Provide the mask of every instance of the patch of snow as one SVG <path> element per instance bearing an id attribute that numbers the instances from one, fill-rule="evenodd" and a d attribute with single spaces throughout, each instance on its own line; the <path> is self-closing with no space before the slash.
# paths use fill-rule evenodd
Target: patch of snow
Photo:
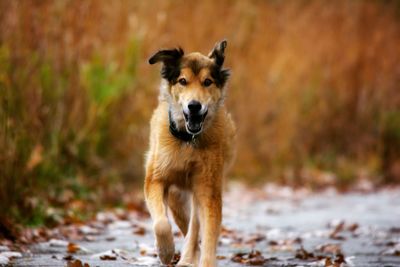
<path id="1" fill-rule="evenodd" d="M 96 235 L 100 234 L 100 231 L 99 230 L 89 226 L 85 225 L 84 225 L 79 228 L 79 230 L 80 232 L 86 235 Z"/>
<path id="2" fill-rule="evenodd" d="M 90 255 L 90 258 L 95 259 L 100 259 L 100 257 L 107 256 L 116 256 L 116 255 L 113 250 L 109 250 L 102 252 L 95 254 L 94 253 L 91 257 Z"/>
<path id="3" fill-rule="evenodd" d="M 146 266 L 158 264 L 159 262 L 158 258 L 146 256 L 142 256 L 144 257 L 138 257 L 136 261 L 135 262 L 136 265 L 142 266 Z"/>
<path id="4" fill-rule="evenodd" d="M 49 243 L 49 246 L 54 247 L 66 247 L 68 246 L 68 242 L 64 240 L 55 239 L 51 239 L 48 243 Z"/>
<path id="5" fill-rule="evenodd" d="M 8 258 L 4 256 L 0 255 L 0 264 L 3 265 L 7 265 L 9 262 L 10 261 L 9 258 Z"/>
<path id="6" fill-rule="evenodd" d="M 132 228 L 132 223 L 130 221 L 121 220 L 113 222 L 107 226 L 111 230 L 121 229 L 125 229 Z"/>

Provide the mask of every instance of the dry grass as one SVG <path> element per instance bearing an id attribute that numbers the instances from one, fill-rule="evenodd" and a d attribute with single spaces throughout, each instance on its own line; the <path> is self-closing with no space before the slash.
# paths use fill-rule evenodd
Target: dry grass
<path id="1" fill-rule="evenodd" d="M 147 144 L 149 119 L 157 101 L 158 69 L 147 65 L 147 58 L 159 48 L 181 45 L 187 51 L 199 50 L 205 53 L 220 39 L 228 38 L 227 65 L 234 71 L 229 86 L 228 105 L 239 127 L 238 157 L 232 175 L 247 180 L 281 180 L 292 184 L 311 183 L 315 174 L 322 170 L 336 173 L 341 185 L 361 176 L 372 177 L 384 175 L 387 181 L 399 181 L 400 121 L 400 22 L 398 2 L 350 1 L 172 1 L 168 0 L 146 1 L 4 1 L 0 2 L 0 144 L 1 206 L 7 208 L 12 216 L 34 221 L 26 211 L 37 210 L 43 195 L 56 195 L 68 186 L 77 195 L 94 190 L 113 199 L 127 181 L 141 181 L 143 172 L 143 154 Z"/>

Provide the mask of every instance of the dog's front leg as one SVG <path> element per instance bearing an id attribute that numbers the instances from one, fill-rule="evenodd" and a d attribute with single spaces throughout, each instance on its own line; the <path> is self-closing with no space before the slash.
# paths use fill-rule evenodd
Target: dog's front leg
<path id="1" fill-rule="evenodd" d="M 201 246 L 200 267 L 216 267 L 216 252 L 222 217 L 222 201 L 221 182 L 219 177 L 215 179 L 211 179 L 201 186 L 194 190 L 196 201 L 199 206 L 201 234 Z"/>
<path id="2" fill-rule="evenodd" d="M 180 261 L 178 262 L 177 266 L 198 266 L 199 246 L 198 242 L 199 228 L 199 224 L 197 204 L 195 201 L 194 197 L 192 197 L 191 214 L 190 222 L 188 232 L 186 236 L 185 235 L 185 240 Z"/>
<path id="3" fill-rule="evenodd" d="M 156 179 L 151 176 L 147 176 L 145 180 L 145 196 L 147 205 L 154 223 L 153 227 L 156 239 L 156 245 L 158 254 L 160 259 L 162 263 L 166 265 L 170 263 L 174 255 L 175 250 L 173 240 L 172 230 L 167 215 L 167 211 L 165 203 L 165 188 L 164 184 L 160 179 Z"/>

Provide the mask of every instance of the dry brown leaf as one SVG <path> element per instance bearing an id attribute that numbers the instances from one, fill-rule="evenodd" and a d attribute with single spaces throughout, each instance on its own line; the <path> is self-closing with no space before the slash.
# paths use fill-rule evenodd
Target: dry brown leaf
<path id="1" fill-rule="evenodd" d="M 81 260 L 77 259 L 73 261 L 69 261 L 67 264 L 67 267 L 90 267 L 89 264 L 86 263 L 83 265 Z"/>
<path id="2" fill-rule="evenodd" d="M 116 239 L 116 238 L 111 236 L 109 238 L 108 236 L 105 240 L 110 242 L 111 241 L 117 240 Z"/>
<path id="3" fill-rule="evenodd" d="M 75 253 L 80 250 L 80 248 L 77 244 L 73 243 L 69 242 L 71 243 L 68 243 L 67 248 L 67 252 L 69 253 L 73 253 L 71 254 Z"/>
<path id="4" fill-rule="evenodd" d="M 264 265 L 264 263 L 268 260 L 263 257 L 263 256 L 260 255 L 249 259 L 247 262 L 247 264 L 254 266 L 257 266 Z"/>
<path id="5" fill-rule="evenodd" d="M 137 227 L 139 228 L 135 229 L 133 233 L 137 235 L 141 235 L 142 236 L 146 234 L 146 229 L 143 227 Z"/>
<path id="6" fill-rule="evenodd" d="M 352 232 L 356 231 L 359 227 L 360 226 L 356 223 L 352 223 L 354 224 L 349 225 L 347 228 L 348 231 Z"/>
<path id="7" fill-rule="evenodd" d="M 341 253 L 341 248 L 339 244 L 333 244 L 329 243 L 317 247 L 316 251 L 322 252 L 322 253 L 339 254 Z"/>
<path id="8" fill-rule="evenodd" d="M 103 260 L 115 260 L 118 258 L 116 256 L 112 255 L 104 255 L 100 256 L 100 259 Z"/>
<path id="9" fill-rule="evenodd" d="M 305 250 L 302 246 L 300 249 L 296 250 L 296 255 L 294 256 L 298 259 L 306 260 L 311 259 L 315 258 L 314 257 L 314 254 Z"/>
<path id="10" fill-rule="evenodd" d="M 257 266 L 264 265 L 264 264 L 267 260 L 267 259 L 263 257 L 260 251 L 252 251 L 249 253 L 237 253 L 232 256 L 231 261 L 239 263 L 246 264 L 254 266 Z"/>
<path id="11" fill-rule="evenodd" d="M 63 260 L 70 261 L 75 259 L 73 255 L 70 254 L 65 256 L 64 255 Z"/>
<path id="12" fill-rule="evenodd" d="M 342 263 L 346 263 L 345 259 L 343 254 L 339 253 L 336 255 L 336 257 L 334 263 L 338 265 L 339 267 Z"/>
<path id="13" fill-rule="evenodd" d="M 246 253 L 237 253 L 232 256 L 231 261 L 239 263 L 244 263 L 245 259 L 244 258 L 246 255 Z"/>
<path id="14" fill-rule="evenodd" d="M 400 234 L 400 227 L 391 227 L 389 230 L 390 233 L 399 234 Z"/>
<path id="15" fill-rule="evenodd" d="M 254 235 L 249 238 L 249 239 L 245 241 L 245 244 L 254 244 L 265 240 L 266 238 L 266 236 L 261 234 L 254 234 Z"/>
<path id="16" fill-rule="evenodd" d="M 330 257 L 328 257 L 325 259 L 325 263 L 324 266 L 327 267 L 333 267 L 333 264 Z"/>
<path id="17" fill-rule="evenodd" d="M 228 237 L 234 235 L 236 232 L 233 230 L 227 228 L 223 226 L 222 225 L 220 235 L 223 237 Z"/>

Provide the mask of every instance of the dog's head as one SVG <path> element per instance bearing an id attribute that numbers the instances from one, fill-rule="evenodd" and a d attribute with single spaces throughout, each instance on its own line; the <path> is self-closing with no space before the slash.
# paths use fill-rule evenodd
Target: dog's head
<path id="1" fill-rule="evenodd" d="M 224 94 L 224 87 L 229 75 L 229 70 L 223 68 L 224 59 L 225 59 L 224 53 L 227 43 L 225 40 L 216 45 L 208 56 L 196 52 L 185 55 L 181 48 L 168 50 L 161 50 L 154 54 L 149 60 L 150 65 L 158 62 L 162 62 L 161 77 L 167 81 L 168 85 L 167 92 L 169 101 L 176 120 L 183 119 L 187 131 L 195 135 L 200 133 L 203 129 L 206 121 L 210 119 L 215 112 L 222 101 Z"/>

